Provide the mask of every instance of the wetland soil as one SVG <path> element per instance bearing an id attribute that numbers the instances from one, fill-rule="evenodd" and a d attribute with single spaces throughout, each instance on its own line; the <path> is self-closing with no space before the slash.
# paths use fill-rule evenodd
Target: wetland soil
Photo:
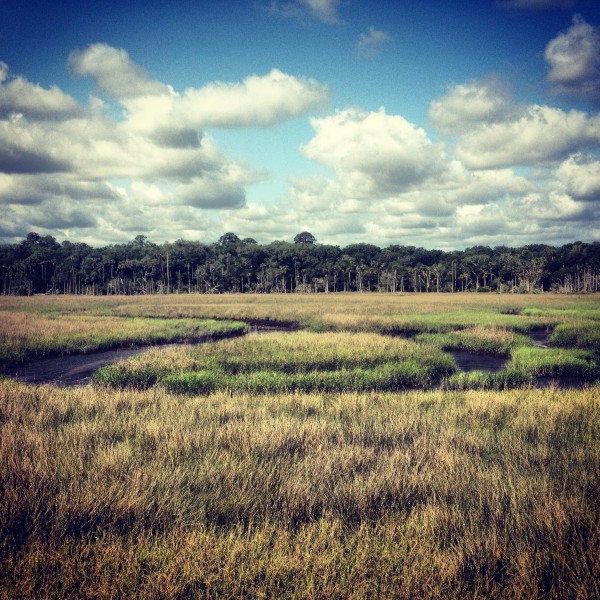
<path id="1" fill-rule="evenodd" d="M 64 355 L 32 361 L 9 371 L 8 376 L 15 378 L 25 383 L 38 384 L 54 384 L 63 387 L 73 387 L 84 386 L 88 384 L 93 373 L 100 368 L 114 363 L 120 360 L 130 358 L 151 348 L 161 347 L 162 348 L 171 347 L 176 344 L 153 345 L 119 348 L 83 354 Z M 274 325 L 271 321 L 268 325 L 256 324 L 251 325 L 250 333 L 257 334 L 294 331 L 293 327 L 289 326 Z M 207 339 L 202 339 L 192 344 L 205 343 L 215 340 Z"/>
<path id="2" fill-rule="evenodd" d="M 133 348 L 121 348 L 87 354 L 83 354 L 54 357 L 35 361 L 21 366 L 11 372 L 11 376 L 25 383 L 42 384 L 54 384 L 64 387 L 70 387 L 83 386 L 88 384 L 91 376 L 97 369 L 123 359 L 136 355 L 147 349 L 147 347 L 137 347 Z"/>

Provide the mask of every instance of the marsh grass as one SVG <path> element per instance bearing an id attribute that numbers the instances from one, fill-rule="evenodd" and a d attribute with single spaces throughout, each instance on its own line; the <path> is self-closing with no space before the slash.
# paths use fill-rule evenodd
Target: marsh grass
<path id="1" fill-rule="evenodd" d="M 600 353 L 600 323 L 594 322 L 577 322 L 579 323 L 561 324 L 557 325 L 548 342 L 554 346 L 576 348 L 585 348 L 593 350 L 597 353 Z"/>
<path id="2" fill-rule="evenodd" d="M 462 350 L 474 353 L 485 354 L 501 357 L 509 357 L 512 349 L 518 346 L 531 344 L 530 340 L 525 336 L 503 328 L 493 327 L 475 326 L 446 333 L 428 334 L 420 334 L 415 337 L 415 341 L 434 344 L 445 350 Z"/>
<path id="3" fill-rule="evenodd" d="M 189 319 L 170 319 L 102 317 L 77 314 L 73 315 L 55 315 L 48 316 L 18 311 L 4 311 L 0 323 L 0 367 L 8 368 L 36 358 L 65 354 L 85 353 L 122 346 L 141 345 L 181 341 L 197 341 L 203 339 L 216 339 L 233 335 L 239 335 L 248 331 L 245 323 L 210 320 Z"/>
<path id="4" fill-rule="evenodd" d="M 592 351 L 575 349 L 524 347 L 520 347 L 513 350 L 511 359 L 507 366 L 508 370 L 517 370 L 536 377 L 555 377 L 568 376 L 580 378 L 584 380 L 592 380 L 600 377 L 600 371 L 596 356 Z"/>
<path id="5" fill-rule="evenodd" d="M 452 359 L 434 346 L 418 345 L 411 341 L 373 334 L 296 332 L 288 334 L 271 334 L 223 341 L 213 345 L 191 348 L 177 348 L 161 354 L 146 353 L 101 369 L 93 377 L 94 384 L 143 389 L 158 383 L 170 391 L 191 394 L 225 390 L 256 393 L 276 393 L 288 391 L 321 391 L 325 392 L 346 391 L 393 390 L 421 387 L 430 387 L 455 369 Z"/>
<path id="6" fill-rule="evenodd" d="M 466 372 L 461 372 L 453 374 L 442 381 L 442 388 L 446 390 L 457 390 L 461 391 L 472 390 L 494 390 L 498 391 L 531 386 L 534 382 L 534 376 L 523 370 L 518 370 L 513 368 L 494 372 L 477 370 Z"/>
<path id="7" fill-rule="evenodd" d="M 173 396 L 160 389 L 141 392 L 85 388 L 69 390 L 0 381 L 0 596 L 9 598 L 126 597 L 131 598 L 238 597 L 305 598 L 375 597 L 398 598 L 591 598 L 600 595 L 600 530 L 600 391 L 517 390 L 506 392 L 435 392 L 262 395 L 220 392 L 206 396 Z"/>
<path id="8" fill-rule="evenodd" d="M 208 318 L 279 323 L 296 323 L 305 327 L 389 333 L 447 332 L 454 329 L 483 325 L 487 327 L 500 327 L 520 332 L 551 328 L 560 323 L 575 323 L 582 319 L 593 320 L 599 313 L 598 295 L 570 296 L 547 294 L 541 295 L 451 294 L 281 294 L 277 295 L 243 294 L 198 295 L 190 294 L 154 296 L 62 297 L 0 298 L 0 310 L 4 312 L 21 311 L 33 314 L 138 317 L 173 318 Z"/>

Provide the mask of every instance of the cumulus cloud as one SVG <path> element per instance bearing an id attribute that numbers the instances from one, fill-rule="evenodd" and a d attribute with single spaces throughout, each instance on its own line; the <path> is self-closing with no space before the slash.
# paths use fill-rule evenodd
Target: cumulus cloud
<path id="1" fill-rule="evenodd" d="M 25 227 L 51 230 L 51 224 L 67 236 L 79 227 L 78 239 L 85 239 L 84 230 L 97 226 L 106 241 L 119 241 L 130 232 L 178 231 L 174 239 L 181 237 L 181 231 L 193 231 L 195 220 L 214 229 L 214 223 L 200 217 L 204 210 L 238 210 L 246 204 L 246 187 L 264 177 L 242 161 L 228 158 L 221 153 L 206 127 L 245 127 L 268 126 L 302 114 L 326 103 L 330 97 L 327 89 L 316 81 L 292 76 L 275 69 L 264 76 L 252 75 L 237 83 L 212 83 L 180 93 L 153 78 L 130 58 L 126 51 L 103 44 L 94 44 L 69 56 L 69 67 L 74 74 L 93 78 L 98 90 L 85 107 L 56 87 L 44 88 L 21 77 L 11 77 L 7 65 L 0 62 L 0 202 L 5 209 L 2 220 L 13 220 L 14 227 L 2 229 L 20 233 Z M 116 118 L 101 96 L 107 97 L 123 108 L 123 113 Z M 168 217 L 174 225 L 167 224 L 163 219 Z"/>
<path id="2" fill-rule="evenodd" d="M 519 118 L 503 122 L 481 125 L 467 132 L 460 138 L 456 155 L 470 168 L 478 169 L 500 167 L 514 165 L 530 165 L 543 164 L 563 159 L 571 153 L 581 149 L 595 147 L 600 143 L 600 115 L 590 116 L 581 111 L 573 110 L 567 112 L 547 106 L 533 105 L 526 107 Z"/>
<path id="3" fill-rule="evenodd" d="M 123 49 L 118 49 L 105 44 L 97 43 L 89 46 L 84 50 L 77 50 L 71 53 L 68 60 L 69 66 L 75 75 L 92 77 L 99 88 L 113 97 L 120 99 L 167 94 L 171 91 L 168 87 L 155 80 L 138 65 L 131 60 L 127 52 Z"/>
<path id="4" fill-rule="evenodd" d="M 564 159 L 574 152 L 597 147 L 600 142 L 600 115 L 591 115 L 579 110 L 566 111 L 548 106 L 535 104 L 521 105 L 514 101 L 509 90 L 497 77 L 492 76 L 485 79 L 451 86 L 445 96 L 429 103 L 429 120 L 442 133 L 459 135 L 455 156 L 470 169 L 493 169 L 522 165 L 533 166 L 540 165 L 544 166 Z"/>
<path id="5" fill-rule="evenodd" d="M 387 32 L 377 29 L 373 26 L 370 26 L 367 32 L 360 35 L 357 44 L 358 54 L 366 58 L 372 58 L 376 56 L 380 53 L 383 46 L 391 40 L 391 36 Z"/>
<path id="6" fill-rule="evenodd" d="M 104 44 L 94 44 L 83 50 L 72 52 L 69 61 L 71 68 L 76 75 L 93 77 L 100 91 L 118 100 L 124 108 L 124 119 L 130 128 L 142 133 L 154 135 L 159 142 L 165 145 L 178 147 L 196 145 L 193 131 L 206 127 L 266 127 L 326 105 L 329 100 L 329 90 L 314 79 L 293 76 L 274 68 L 266 75 L 250 75 L 241 82 L 214 82 L 199 88 L 188 88 L 182 94 L 153 79 L 131 59 L 125 50 L 113 48 Z"/>
<path id="7" fill-rule="evenodd" d="M 482 80 L 474 80 L 464 84 L 452 85 L 445 96 L 430 103 L 429 108 L 429 119 L 436 128 L 445 133 L 459 133 L 481 124 L 486 123 L 502 122 L 514 115 L 517 110 L 512 101 L 509 90 L 498 77 L 491 76 Z"/>
<path id="8" fill-rule="evenodd" d="M 384 197 L 406 190 L 415 185 L 424 183 L 445 169 L 445 153 L 442 145 L 431 142 L 423 129 L 418 128 L 400 116 L 386 114 L 384 108 L 375 113 L 356 109 L 347 109 L 328 117 L 311 119 L 311 124 L 317 134 L 301 149 L 306 156 L 333 169 L 349 196 L 369 198 Z"/>
<path id="9" fill-rule="evenodd" d="M 538 192 L 530 194 L 519 200 L 512 202 L 510 207 L 515 213 L 528 215 L 528 219 L 533 223 L 574 221 L 579 222 L 592 218 L 592 213 L 586 204 L 578 202 L 569 195 L 557 190 L 552 190 L 548 193 L 542 193 Z"/>
<path id="10" fill-rule="evenodd" d="M 572 25 L 565 33 L 561 33 L 547 44 L 544 55 L 549 67 L 548 80 L 555 92 L 576 98 L 583 97 L 600 104 L 600 30 L 587 23 L 579 16 L 574 16 Z"/>
<path id="11" fill-rule="evenodd" d="M 177 121 L 183 121 L 200 126 L 233 127 L 258 126 L 269 126 L 288 118 L 300 116 L 311 110 L 325 106 L 329 100 L 328 89 L 313 79 L 294 77 L 274 68 L 265 76 L 250 76 L 240 83 L 214 83 L 199 89 L 188 89 L 178 101 L 174 102 L 172 112 Z"/>
<path id="12" fill-rule="evenodd" d="M 56 119 L 63 119 L 72 117 L 81 113 L 81 109 L 75 100 L 55 86 L 47 89 L 32 83 L 21 77 L 16 77 L 9 79 L 9 69 L 5 63 L 0 62 L 0 119 L 23 116 L 31 120 Z"/>
<path id="13" fill-rule="evenodd" d="M 564 184 L 567 191 L 572 197 L 581 200 L 589 200 L 600 201 L 600 161 L 594 156 L 587 156 L 580 153 L 571 156 L 559 166 L 556 173 L 558 180 Z"/>

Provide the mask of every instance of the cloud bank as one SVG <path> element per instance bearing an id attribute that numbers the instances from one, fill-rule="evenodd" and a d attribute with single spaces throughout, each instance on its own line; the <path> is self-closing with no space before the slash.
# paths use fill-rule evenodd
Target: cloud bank
<path id="1" fill-rule="evenodd" d="M 556 94 L 590 103 L 570 109 L 516 100 L 508 83 L 496 74 L 451 85 L 429 104 L 427 128 L 383 107 L 376 111 L 353 106 L 330 111 L 331 93 L 321 82 L 274 69 L 232 82 L 215 81 L 181 90 L 156 79 L 133 60 L 125 50 L 98 43 L 70 53 L 67 66 L 74 76 L 92 79 L 95 89 L 85 105 L 56 86 L 43 87 L 11 72 L 8 65 L 0 61 L 0 235 L 4 241 L 16 241 L 32 230 L 94 244 L 128 241 L 140 233 L 156 241 L 186 238 L 213 241 L 228 230 L 260 240 L 291 239 L 298 231 L 309 230 L 322 242 L 345 244 L 361 241 L 385 245 L 399 243 L 448 249 L 480 244 L 562 243 L 576 239 L 598 239 L 600 216 L 600 114 L 595 110 L 600 48 L 598 30 L 577 17 L 568 29 L 548 42 L 543 56 L 548 66 L 548 84 Z M 314 170 L 306 176 L 290 175 L 287 190 L 278 198 L 248 199 L 250 187 L 269 176 L 263 168 L 251 166 L 251 161 L 229 156 L 216 142 L 215 129 L 239 130 L 251 141 L 258 128 L 271 128 L 302 117 L 311 129 L 297 149 Z M 339 2 L 304 1 L 285 4 L 327 23 L 339 20 Z M 358 40 L 367 57 L 390 39 L 373 27 Z"/>
<path id="2" fill-rule="evenodd" d="M 311 79 L 295 77 L 275 69 L 263 76 L 251 75 L 239 83 L 215 82 L 179 93 L 170 86 L 157 81 L 132 60 L 126 51 L 100 43 L 70 54 L 67 65 L 74 75 L 93 78 L 97 90 L 86 107 L 56 87 L 44 88 L 21 77 L 12 77 L 6 63 L 0 63 L 0 202 L 3 208 L 4 234 L 16 238 L 34 227 L 63 236 L 71 236 L 97 243 L 127 239 L 133 230 L 174 240 L 183 234 L 202 236 L 216 229 L 213 217 L 207 217 L 202 210 L 238 209 L 246 204 L 246 187 L 264 178 L 264 173 L 250 168 L 246 162 L 224 156 L 205 129 L 209 127 L 232 128 L 268 127 L 325 106 L 330 98 L 326 87 Z M 116 118 L 103 97 L 119 105 L 123 111 Z"/>

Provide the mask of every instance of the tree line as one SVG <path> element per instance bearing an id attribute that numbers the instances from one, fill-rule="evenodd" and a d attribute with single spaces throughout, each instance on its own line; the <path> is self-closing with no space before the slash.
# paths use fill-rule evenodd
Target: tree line
<path id="1" fill-rule="evenodd" d="M 552 291 L 562 293 L 596 292 L 600 290 L 600 242 L 586 243 L 576 242 L 557 247 L 542 244 L 528 245 L 519 248 L 476 246 L 459 251 L 430 250 L 413 246 L 392 245 L 385 248 L 366 243 L 355 243 L 343 247 L 320 244 L 310 232 L 298 233 L 292 242 L 278 241 L 261 245 L 251 238 L 241 239 L 233 233 L 227 233 L 214 243 L 180 240 L 156 245 L 141 234 L 127 243 L 96 248 L 83 243 L 57 242 L 55 238 L 31 232 L 20 243 L 0 245 L 0 271 L 3 295 L 64 294 L 109 295 L 113 294 L 230 293 L 407 292 L 464 292 L 531 293 Z"/>

